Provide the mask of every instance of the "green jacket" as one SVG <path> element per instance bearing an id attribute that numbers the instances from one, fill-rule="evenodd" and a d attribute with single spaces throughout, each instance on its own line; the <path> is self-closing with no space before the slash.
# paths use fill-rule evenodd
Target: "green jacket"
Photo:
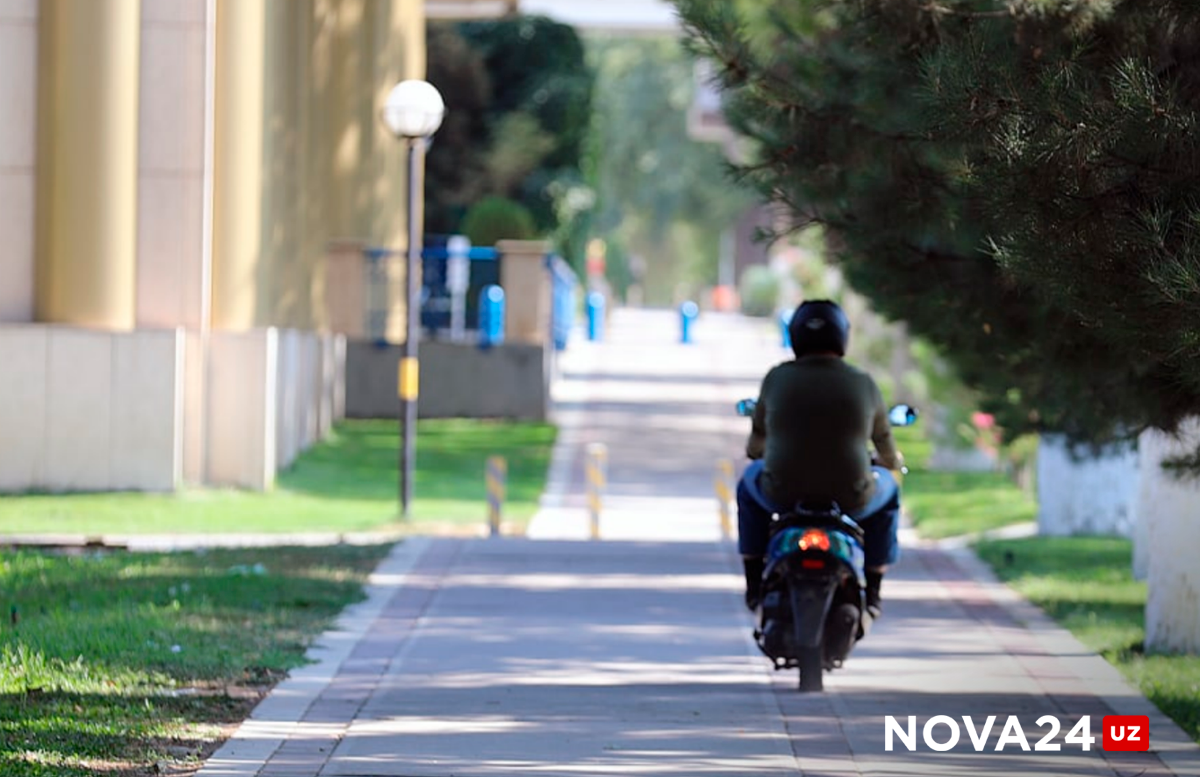
<path id="1" fill-rule="evenodd" d="M 747 446 L 748 457 L 765 459 L 761 486 L 766 496 L 782 508 L 804 499 L 835 499 L 844 510 L 854 510 L 866 504 L 875 493 L 868 443 L 873 441 L 879 464 L 889 469 L 899 469 L 901 460 L 892 435 L 887 410 L 877 385 L 868 374 L 851 366 L 839 357 L 821 355 L 785 362 L 771 369 L 763 380 Z"/>

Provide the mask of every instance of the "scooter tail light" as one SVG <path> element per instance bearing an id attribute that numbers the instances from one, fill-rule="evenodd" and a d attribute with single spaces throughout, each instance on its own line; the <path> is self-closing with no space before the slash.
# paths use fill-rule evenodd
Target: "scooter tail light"
<path id="1" fill-rule="evenodd" d="M 831 546 L 830 539 L 826 532 L 818 529 L 810 529 L 803 534 L 798 542 L 798 546 L 801 551 L 816 550 L 825 551 L 829 551 Z"/>
<path id="2" fill-rule="evenodd" d="M 801 566 L 803 569 L 814 570 L 824 569 L 826 565 L 824 559 L 818 558 L 805 558 L 801 560 Z"/>

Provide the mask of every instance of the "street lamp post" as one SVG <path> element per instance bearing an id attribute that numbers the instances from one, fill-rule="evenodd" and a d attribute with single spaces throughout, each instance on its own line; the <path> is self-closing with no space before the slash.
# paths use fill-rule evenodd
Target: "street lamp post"
<path id="1" fill-rule="evenodd" d="M 441 125 L 445 110 L 443 99 L 437 89 L 427 82 L 419 80 L 405 80 L 396 85 L 388 95 L 382 113 L 382 119 L 392 134 L 406 142 L 408 194 L 407 200 L 406 315 L 405 344 L 398 372 L 398 395 L 400 402 L 401 442 L 398 455 L 400 512 L 403 519 L 408 519 L 412 501 L 416 445 L 417 404 L 419 381 L 418 350 L 420 291 L 418 281 L 421 253 L 419 242 L 418 205 L 421 194 L 417 173 L 418 152 L 423 153 L 427 139 L 433 135 Z"/>

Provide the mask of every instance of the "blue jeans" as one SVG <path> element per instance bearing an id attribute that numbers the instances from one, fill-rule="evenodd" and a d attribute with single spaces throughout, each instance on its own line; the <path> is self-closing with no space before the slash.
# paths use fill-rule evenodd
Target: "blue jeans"
<path id="1" fill-rule="evenodd" d="M 872 467 L 876 480 L 875 493 L 870 502 L 858 509 L 846 513 L 863 528 L 865 537 L 864 547 L 866 568 L 871 569 L 893 564 L 899 559 L 900 551 L 897 535 L 900 508 L 899 487 L 890 471 L 881 467 Z M 761 490 L 759 480 L 763 470 L 763 461 L 750 462 L 737 487 L 739 536 L 738 540 L 739 552 L 745 556 L 765 556 L 768 546 L 770 521 L 773 513 L 782 513 L 788 509 L 773 504 Z"/>

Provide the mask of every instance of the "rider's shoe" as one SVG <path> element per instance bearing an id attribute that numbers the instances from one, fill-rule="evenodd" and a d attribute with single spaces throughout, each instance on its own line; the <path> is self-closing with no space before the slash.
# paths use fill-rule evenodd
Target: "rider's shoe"
<path id="1" fill-rule="evenodd" d="M 867 583 L 865 591 L 865 603 L 868 614 L 876 621 L 881 615 L 882 611 L 881 589 L 882 574 L 877 572 L 867 572 Z"/>
<path id="2" fill-rule="evenodd" d="M 761 602 L 762 594 L 762 579 L 765 567 L 765 562 L 761 557 L 749 556 L 743 556 L 743 562 L 746 586 L 745 601 L 747 607 L 751 612 L 755 611 Z"/>

